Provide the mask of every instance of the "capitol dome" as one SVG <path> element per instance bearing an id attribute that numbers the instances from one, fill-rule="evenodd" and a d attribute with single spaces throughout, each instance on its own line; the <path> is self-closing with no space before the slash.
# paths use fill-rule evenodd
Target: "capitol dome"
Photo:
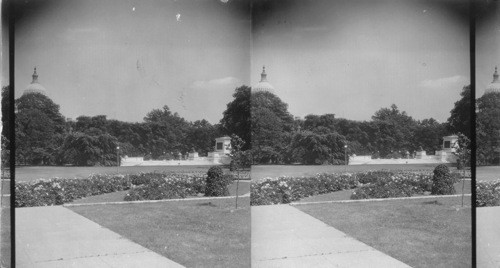
<path id="1" fill-rule="evenodd" d="M 252 88 L 252 92 L 258 92 L 265 91 L 269 92 L 274 93 L 274 88 L 267 80 L 267 75 L 265 71 L 265 66 L 263 66 L 263 70 L 261 74 L 261 79 L 259 83 Z"/>
<path id="2" fill-rule="evenodd" d="M 40 93 L 44 95 L 46 95 L 46 91 L 44 87 L 39 83 L 38 82 L 38 76 L 36 72 L 36 66 L 34 69 L 34 72 L 32 76 L 33 80 L 32 80 L 31 84 L 28 85 L 24 91 L 23 94 L 24 95 L 32 93 Z"/>
<path id="3" fill-rule="evenodd" d="M 500 93 L 500 85 L 499 76 L 497 72 L 497 67 L 495 67 L 495 71 L 493 75 L 493 81 L 487 86 L 484 94 L 493 93 L 493 92 Z"/>

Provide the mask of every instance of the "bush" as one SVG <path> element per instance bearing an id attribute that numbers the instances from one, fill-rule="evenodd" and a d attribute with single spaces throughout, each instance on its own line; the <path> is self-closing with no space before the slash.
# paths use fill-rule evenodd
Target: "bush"
<path id="1" fill-rule="evenodd" d="M 225 196 L 229 195 L 228 185 L 231 184 L 232 176 L 224 176 L 222 169 L 218 166 L 213 166 L 208 170 L 207 174 L 205 190 L 205 196 Z"/>
<path id="2" fill-rule="evenodd" d="M 76 199 L 94 195 L 98 195 L 112 192 L 126 190 L 130 188 L 131 184 L 129 176 L 119 175 L 92 175 L 87 178 L 81 179 L 65 179 L 57 178 L 46 180 L 40 180 L 29 182 L 19 182 L 15 184 L 15 207 L 27 207 L 40 206 L 59 205 L 70 202 Z"/>
<path id="3" fill-rule="evenodd" d="M 434 173 L 432 181 L 432 185 L 431 194 L 436 195 L 448 195 L 455 194 L 455 189 L 453 184 L 454 184 L 456 179 L 452 176 L 451 175 L 449 169 L 446 165 L 442 164 L 440 165 L 439 165 L 434 169 Z"/>
<path id="4" fill-rule="evenodd" d="M 494 181 L 478 181 L 476 184 L 476 207 L 496 206 L 500 206 L 500 180 L 496 180 Z"/>

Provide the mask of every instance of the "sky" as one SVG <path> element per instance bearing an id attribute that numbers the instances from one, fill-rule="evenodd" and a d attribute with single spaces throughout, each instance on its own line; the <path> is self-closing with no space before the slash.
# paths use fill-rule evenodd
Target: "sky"
<path id="1" fill-rule="evenodd" d="M 32 80 L 33 68 L 37 66 L 38 80 L 46 89 L 48 96 L 59 105 L 63 116 L 74 119 L 79 116 L 107 115 L 108 119 L 115 119 L 131 122 L 142 122 L 147 113 L 154 109 L 160 109 L 165 105 L 189 121 L 205 119 L 212 123 L 218 123 L 236 88 L 250 83 L 251 15 L 249 1 L 228 0 L 61 0 L 29 0 L 20 2 L 15 24 L 15 97 L 20 97 L 23 91 Z"/>
<path id="2" fill-rule="evenodd" d="M 237 86 L 258 84 L 263 64 L 276 94 L 289 105 L 289 111 L 296 116 L 331 113 L 339 117 L 355 120 L 369 120 L 376 111 L 393 103 L 416 119 L 434 118 L 441 122 L 446 121 L 464 86 L 470 84 L 468 1 L 442 0 L 284 0 L 277 1 L 256 0 L 251 3 L 247 0 L 29 0 L 20 2 L 15 27 L 15 85 L 17 98 L 31 81 L 32 70 L 36 65 L 40 83 L 46 88 L 48 96 L 61 107 L 61 114 L 73 119 L 81 115 L 105 115 L 109 118 L 132 122 L 141 121 L 148 112 L 166 105 L 190 121 L 205 119 L 214 124 L 219 121 Z M 491 80 L 492 67 L 485 63 L 485 85 Z"/>
<path id="3" fill-rule="evenodd" d="M 252 86 L 258 83 L 262 66 L 266 66 L 267 80 L 274 86 L 276 94 L 289 105 L 289 111 L 296 116 L 303 117 L 309 114 L 333 113 L 337 117 L 355 120 L 370 120 L 372 115 L 381 108 L 395 104 L 413 118 L 420 120 L 431 117 L 441 122 L 446 121 L 455 102 L 459 100 L 462 88 L 470 83 L 469 44 L 469 26 L 468 1 L 435 0 L 431 1 L 415 0 L 409 1 L 383 0 L 282 0 L 278 1 L 255 1 L 252 11 Z"/>
<path id="4" fill-rule="evenodd" d="M 500 43 L 500 4 L 496 1 L 482 1 L 482 3 L 478 9 L 478 15 L 476 21 L 476 64 L 475 68 L 476 74 L 476 97 L 482 96 L 488 84 L 492 82 L 495 65 L 500 68 L 500 51 L 499 47 Z"/>

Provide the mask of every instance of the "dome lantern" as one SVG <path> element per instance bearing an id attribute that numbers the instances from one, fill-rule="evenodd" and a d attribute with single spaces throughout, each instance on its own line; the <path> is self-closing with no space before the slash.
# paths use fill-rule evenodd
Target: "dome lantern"
<path id="1" fill-rule="evenodd" d="M 33 80 L 32 79 L 32 84 L 34 83 L 38 83 L 38 75 L 36 71 L 36 67 L 34 67 L 34 72 L 32 76 Z"/>
<path id="2" fill-rule="evenodd" d="M 274 88 L 267 80 L 267 74 L 265 68 L 265 66 L 264 65 L 262 71 L 261 75 L 261 79 L 259 83 L 255 86 L 252 88 L 252 92 L 256 92 L 265 91 L 269 92 L 274 93 Z"/>
<path id="3" fill-rule="evenodd" d="M 263 70 L 261 74 L 261 81 L 259 82 L 267 82 L 267 75 L 265 71 L 265 66 L 263 66 Z"/>
<path id="4" fill-rule="evenodd" d="M 32 80 L 31 84 L 28 85 L 24 91 L 23 94 L 24 95 L 32 93 L 38 93 L 42 94 L 46 96 L 46 91 L 44 87 L 38 82 L 38 75 L 36 69 L 36 67 L 34 67 L 34 72 L 32 76 Z"/>
<path id="5" fill-rule="evenodd" d="M 493 75 L 493 81 L 487 86 L 485 91 L 484 94 L 493 93 L 500 93 L 500 84 L 499 77 L 496 65 L 495 67 L 495 71 Z"/>

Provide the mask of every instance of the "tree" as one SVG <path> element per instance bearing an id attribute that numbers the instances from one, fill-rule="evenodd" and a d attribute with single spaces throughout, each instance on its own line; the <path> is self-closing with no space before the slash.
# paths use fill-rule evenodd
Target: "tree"
<path id="1" fill-rule="evenodd" d="M 231 159 L 231 169 L 237 171 L 237 176 L 236 195 L 235 204 L 236 210 L 238 207 L 238 194 L 240 175 L 240 169 L 244 167 L 245 163 L 245 153 L 242 149 L 244 145 L 244 141 L 239 137 L 237 135 L 233 134 L 231 137 L 231 151 L 230 155 Z"/>
<path id="2" fill-rule="evenodd" d="M 425 119 L 421 121 L 418 121 L 415 130 L 413 137 L 413 142 L 411 148 L 415 149 L 422 147 L 425 151 L 429 152 L 433 152 L 437 150 L 441 150 L 442 137 L 448 134 L 445 124 L 437 122 L 435 119 L 431 118 L 429 119 Z"/>
<path id="3" fill-rule="evenodd" d="M 461 99 L 456 102 L 453 109 L 451 110 L 451 114 L 447 121 L 448 125 L 447 127 L 449 132 L 454 133 L 461 133 L 465 135 L 470 139 L 471 137 L 470 133 L 471 121 L 471 101 L 472 103 L 470 85 L 463 87 L 461 94 Z"/>
<path id="4" fill-rule="evenodd" d="M 478 113 L 476 119 L 476 141 L 477 165 L 486 165 L 497 164 L 500 159 L 499 154 L 500 156 L 500 93 L 494 92 L 485 94 L 477 100 Z"/>
<path id="5" fill-rule="evenodd" d="M 322 164 L 326 163 L 337 164 L 344 163 L 344 145 L 347 143 L 344 137 L 335 132 L 324 134 L 320 134 L 310 131 L 303 131 L 295 133 L 291 145 L 294 159 L 295 159 L 305 164 Z"/>
<path id="6" fill-rule="evenodd" d="M 186 142 L 186 137 L 189 126 L 189 123 L 183 118 L 176 113 L 172 114 L 168 106 L 165 105 L 162 110 L 158 109 L 155 109 L 148 113 L 144 119 L 146 126 L 148 130 L 146 146 L 147 150 L 152 153 L 152 157 L 154 160 L 168 152 L 175 152 L 179 154 L 184 154 L 191 150 Z"/>
<path id="7" fill-rule="evenodd" d="M 92 166 L 98 164 L 105 166 L 113 166 L 118 164 L 116 147 L 118 144 L 116 138 L 106 133 L 102 134 L 92 135 L 80 132 L 74 132 L 67 135 L 61 148 L 61 153 L 65 162 L 81 166 Z"/>
<path id="8" fill-rule="evenodd" d="M 212 125 L 208 121 L 204 120 L 198 120 L 190 124 L 186 134 L 186 142 L 189 148 L 193 149 L 199 153 L 203 155 L 207 155 L 207 153 L 213 150 L 213 141 L 219 134 L 217 127 Z"/>
<path id="9" fill-rule="evenodd" d="M 251 124 L 252 154 L 253 158 L 256 163 L 280 163 L 284 161 L 288 145 L 287 138 L 295 128 L 296 123 L 293 117 L 288 111 L 288 105 L 271 92 L 260 92 L 252 93 L 251 98 Z"/>
<path id="10" fill-rule="evenodd" d="M 17 111 L 15 120 L 16 156 L 16 164 L 21 163 L 31 165 L 51 165 L 56 164 L 56 158 L 59 146 L 62 144 L 66 130 L 65 118 L 59 113 L 59 106 L 43 94 L 37 93 L 24 94 L 15 103 Z"/>
<path id="11" fill-rule="evenodd" d="M 470 143 L 470 139 L 466 136 L 464 134 L 460 133 L 458 136 L 458 147 L 455 154 L 457 157 L 457 169 L 461 169 L 466 166 L 470 166 L 471 152 Z"/>
<path id="12" fill-rule="evenodd" d="M 2 88 L 1 96 L 2 116 L 1 146 L 1 157 L 2 167 L 9 166 L 10 162 L 10 106 L 11 108 L 10 101 L 10 86 L 6 86 Z"/>
<path id="13" fill-rule="evenodd" d="M 282 122 L 273 112 L 266 108 L 262 108 L 260 109 L 252 109 L 252 132 L 251 130 L 252 138 L 252 155 L 255 163 L 262 163 L 277 162 L 280 157 L 280 149 L 283 147 L 282 140 L 283 129 Z"/>
<path id="14" fill-rule="evenodd" d="M 417 149 L 412 146 L 413 135 L 417 126 L 416 122 L 412 117 L 407 115 L 403 110 L 402 113 L 394 103 L 390 108 L 383 108 L 376 112 L 372 118 L 374 123 L 378 130 L 375 135 L 376 145 L 377 149 L 383 157 L 384 156 L 390 154 L 391 152 L 412 150 Z"/>
<path id="15" fill-rule="evenodd" d="M 250 87 L 246 86 L 242 86 L 235 89 L 233 96 L 234 100 L 227 104 L 227 108 L 223 113 L 223 117 L 220 121 L 220 125 L 223 133 L 230 136 L 230 135 L 235 134 L 241 138 L 245 142 L 244 146 L 241 150 L 247 150 L 251 148 L 251 117 L 250 113 L 251 107 L 251 91 Z"/>

